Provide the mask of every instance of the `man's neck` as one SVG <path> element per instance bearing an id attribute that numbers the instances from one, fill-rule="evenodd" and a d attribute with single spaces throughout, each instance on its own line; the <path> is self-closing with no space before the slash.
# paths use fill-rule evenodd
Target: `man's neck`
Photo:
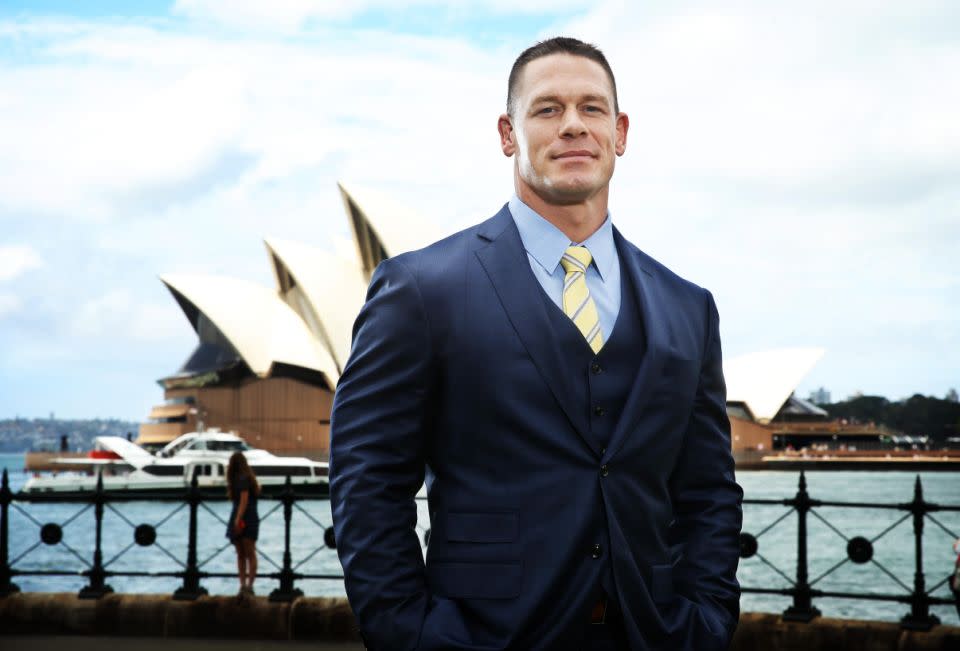
<path id="1" fill-rule="evenodd" d="M 526 186 L 519 183 L 516 192 L 521 201 L 561 231 L 574 243 L 582 243 L 603 225 L 608 213 L 608 187 L 582 202 L 567 204 L 559 204 L 548 202 Z"/>

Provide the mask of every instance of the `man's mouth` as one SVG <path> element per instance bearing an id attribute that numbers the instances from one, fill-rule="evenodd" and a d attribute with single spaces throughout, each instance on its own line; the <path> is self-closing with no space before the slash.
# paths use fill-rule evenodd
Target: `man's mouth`
<path id="1" fill-rule="evenodd" d="M 554 156 L 555 159 L 565 159 L 588 158 L 593 158 L 593 154 L 589 151 L 585 150 L 571 150 L 573 151 L 564 152 L 560 154 Z"/>

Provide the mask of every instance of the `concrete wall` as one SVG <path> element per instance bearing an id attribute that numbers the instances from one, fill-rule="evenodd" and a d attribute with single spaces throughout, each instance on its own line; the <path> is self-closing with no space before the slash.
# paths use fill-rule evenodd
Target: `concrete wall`
<path id="1" fill-rule="evenodd" d="M 141 640 L 177 640 L 180 648 L 193 647 L 196 640 L 245 640 L 241 645 L 245 650 L 273 648 L 264 641 L 314 641 L 320 648 L 360 649 L 355 623 L 346 600 L 341 598 L 302 598 L 290 603 L 272 603 L 262 597 L 241 601 L 234 597 L 204 597 L 194 601 L 174 601 L 167 595 L 110 595 L 98 600 L 80 600 L 73 594 L 26 593 L 0 598 L 0 646 L 6 651 L 23 649 L 64 648 L 58 636 L 94 636 L 111 639 L 120 635 L 140 649 L 147 648 Z M 783 622 L 777 614 L 747 613 L 742 616 L 731 651 L 960 651 L 960 627 L 939 626 L 928 632 L 904 631 L 895 623 L 819 618 L 808 624 Z M 97 649 L 111 649 L 99 639 Z"/>
<path id="2" fill-rule="evenodd" d="M 906 631 L 901 629 L 897 623 L 823 618 L 817 618 L 809 623 L 784 622 L 779 615 L 763 613 L 744 613 L 741 619 L 730 651 L 952 651 L 960 651 L 960 627 L 938 626 L 927 632 Z"/>
<path id="3" fill-rule="evenodd" d="M 19 593 L 0 599 L 0 632 L 11 635 L 110 635 L 171 638 L 245 638 L 249 639 L 351 641 L 359 640 L 353 616 L 345 598 L 300 598 L 291 603 L 272 603 L 263 597 L 242 600 L 225 596 L 203 597 L 194 601 L 175 601 L 168 595 L 111 594 L 95 600 L 81 600 L 73 593 Z"/>

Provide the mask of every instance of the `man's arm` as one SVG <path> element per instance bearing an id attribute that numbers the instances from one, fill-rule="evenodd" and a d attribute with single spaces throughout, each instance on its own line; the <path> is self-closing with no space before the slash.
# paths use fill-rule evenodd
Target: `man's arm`
<path id="1" fill-rule="evenodd" d="M 679 546 L 683 556 L 674 568 L 674 583 L 680 596 L 674 621 L 679 627 L 677 649 L 726 649 L 738 621 L 740 589 L 736 577 L 739 554 L 739 537 L 742 521 L 742 491 L 735 480 L 719 332 L 718 314 L 712 295 L 705 291 L 706 339 L 697 392 L 679 460 L 670 481 L 675 520 L 671 538 Z"/>
<path id="2" fill-rule="evenodd" d="M 365 304 L 355 324 L 352 351 L 337 388 L 331 417 L 330 496 L 338 553 L 343 567 L 347 594 L 368 648 L 415 649 L 429 602 L 421 548 L 415 531 L 416 515 L 415 495 L 424 479 L 424 443 L 432 384 L 431 341 L 422 298 L 412 272 L 400 261 L 393 258 L 380 264 L 373 276 Z"/>

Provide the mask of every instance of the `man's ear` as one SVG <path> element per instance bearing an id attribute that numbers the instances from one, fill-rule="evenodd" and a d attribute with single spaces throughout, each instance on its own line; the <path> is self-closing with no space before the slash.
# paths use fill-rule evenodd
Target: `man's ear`
<path id="1" fill-rule="evenodd" d="M 505 156 L 510 157 L 516 152 L 517 146 L 512 121 L 509 115 L 505 113 L 498 118 L 498 131 L 500 136 L 501 148 Z"/>
<path id="2" fill-rule="evenodd" d="M 617 156 L 621 156 L 625 153 L 627 138 L 627 134 L 629 127 L 629 119 L 626 113 L 620 112 L 616 117 L 616 131 L 615 150 Z"/>

